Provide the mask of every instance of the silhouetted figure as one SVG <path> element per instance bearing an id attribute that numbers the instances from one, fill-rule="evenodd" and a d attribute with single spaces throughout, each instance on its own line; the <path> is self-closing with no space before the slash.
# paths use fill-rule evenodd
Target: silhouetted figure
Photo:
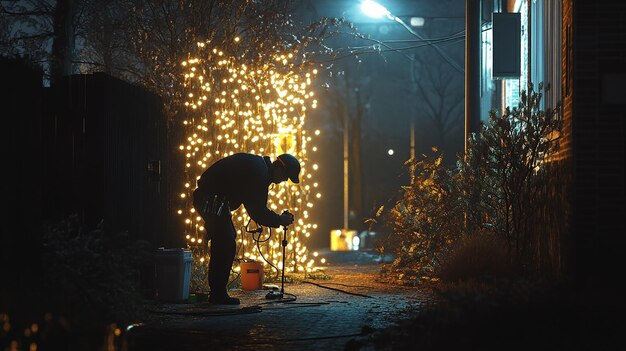
<path id="1" fill-rule="evenodd" d="M 209 266 L 208 279 L 210 290 L 209 302 L 213 304 L 223 304 L 236 305 L 240 303 L 239 299 L 228 296 L 226 288 L 236 250 L 236 233 L 231 216 L 231 211 L 235 210 L 243 204 L 247 212 L 254 221 L 261 225 L 272 227 L 287 226 L 293 223 L 294 218 L 292 214 L 286 211 L 279 215 L 267 208 L 268 188 L 272 182 L 277 184 L 289 179 L 294 183 L 299 183 L 300 163 L 294 156 L 287 154 L 281 154 L 273 163 L 269 157 L 243 153 L 237 153 L 219 160 L 207 169 L 198 181 L 198 186 L 193 195 L 194 207 L 204 220 L 208 238 L 211 242 L 211 254 Z"/>

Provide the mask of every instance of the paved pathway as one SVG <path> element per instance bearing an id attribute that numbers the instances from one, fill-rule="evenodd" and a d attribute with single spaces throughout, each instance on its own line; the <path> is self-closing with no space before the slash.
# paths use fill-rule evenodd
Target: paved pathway
<path id="1" fill-rule="evenodd" d="M 275 303 L 265 299 L 266 290 L 250 291 L 233 290 L 230 294 L 241 299 L 242 305 L 238 307 L 210 306 L 206 304 L 164 305 L 142 325 L 131 329 L 127 338 L 129 351 L 148 350 L 214 350 L 218 349 L 241 350 L 343 350 L 345 343 L 367 330 L 389 327 L 397 320 L 407 317 L 407 308 L 424 302 L 427 296 L 413 288 L 393 286 L 377 282 L 380 265 L 373 261 L 371 255 L 356 253 L 329 253 L 334 256 L 328 260 L 332 263 L 326 272 L 333 278 L 329 280 L 315 280 L 285 284 L 285 292 L 296 295 L 298 299 L 292 303 Z M 341 292 L 321 287 L 316 284 L 347 291 Z"/>

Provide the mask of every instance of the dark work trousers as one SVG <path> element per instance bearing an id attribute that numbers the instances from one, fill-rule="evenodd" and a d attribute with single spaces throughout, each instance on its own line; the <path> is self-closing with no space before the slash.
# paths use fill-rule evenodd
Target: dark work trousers
<path id="1" fill-rule="evenodd" d="M 204 217 L 206 231 L 211 241 L 210 257 L 208 277 L 211 296 L 222 296 L 227 295 L 226 287 L 236 252 L 236 233 L 230 213 L 227 213 L 219 217 L 215 215 L 209 214 Z"/>

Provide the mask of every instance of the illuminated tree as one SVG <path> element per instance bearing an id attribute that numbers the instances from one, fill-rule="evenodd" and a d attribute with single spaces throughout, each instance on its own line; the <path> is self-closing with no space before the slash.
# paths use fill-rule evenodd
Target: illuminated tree
<path id="1" fill-rule="evenodd" d="M 206 248 L 204 222 L 192 206 L 192 193 L 201 174 L 215 161 L 238 152 L 244 152 L 275 157 L 283 153 L 290 153 L 297 157 L 301 164 L 301 184 L 280 183 L 269 190 L 268 207 L 278 213 L 287 209 L 295 215 L 295 222 L 290 229 L 285 268 L 287 272 L 309 272 L 315 270 L 315 259 L 309 255 L 305 242 L 318 226 L 309 219 L 314 199 L 321 197 L 314 175 L 318 167 L 314 160 L 315 146 L 310 143 L 319 132 L 309 133 L 304 127 L 308 108 L 316 108 L 317 102 L 310 88 L 317 70 L 313 69 L 309 72 L 294 63 L 295 55 L 285 50 L 262 59 L 247 61 L 231 54 L 241 43 L 237 36 L 228 50 L 212 46 L 210 41 L 198 43 L 198 51 L 196 56 L 183 61 L 186 100 L 183 104 L 189 109 L 188 118 L 182 122 L 187 132 L 187 140 L 178 147 L 186 161 L 184 186 L 180 194 L 182 207 L 177 211 L 185 223 L 185 235 L 188 245 L 193 248 L 200 257 L 200 263 L 204 263 Z M 263 257 L 280 270 L 282 263 L 281 236 L 272 236 L 256 241 L 246 231 L 250 218 L 243 207 L 232 213 L 238 237 L 238 251 L 244 259 L 263 261 Z M 255 224 L 250 224 L 251 229 L 256 228 Z"/>

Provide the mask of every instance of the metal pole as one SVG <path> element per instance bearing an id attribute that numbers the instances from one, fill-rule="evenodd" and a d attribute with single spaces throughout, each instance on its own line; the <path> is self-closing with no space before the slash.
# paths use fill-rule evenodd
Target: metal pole
<path id="1" fill-rule="evenodd" d="M 343 229 L 348 231 L 349 200 L 349 147 L 348 149 L 349 141 L 349 135 L 348 122 L 349 116 L 346 112 L 344 120 L 343 152 L 344 164 L 344 202 L 343 225 Z"/>
<path id="2" fill-rule="evenodd" d="M 464 143 L 465 147 L 465 151 L 466 155 L 468 151 L 468 140 L 471 134 L 479 131 L 480 123 L 480 89 L 481 37 L 481 0 L 466 0 L 466 15 L 465 70 L 465 139 Z"/>
<path id="3" fill-rule="evenodd" d="M 411 118 L 410 127 L 410 158 L 413 159 L 415 158 L 415 122 L 413 118 Z"/>
<path id="4" fill-rule="evenodd" d="M 415 161 L 415 124 L 414 117 L 411 118 L 410 127 L 410 159 L 413 165 Z M 412 165 L 410 168 L 410 184 L 414 184 L 415 176 L 414 172 L 414 168 Z"/>
<path id="5" fill-rule="evenodd" d="M 287 233 L 287 227 L 283 225 L 283 229 L 284 233 L 282 244 L 283 252 L 282 260 L 283 259 L 282 269 L 281 284 L 281 297 L 284 296 L 284 290 L 285 272 L 285 258 L 287 242 L 287 237 L 286 239 Z"/>

